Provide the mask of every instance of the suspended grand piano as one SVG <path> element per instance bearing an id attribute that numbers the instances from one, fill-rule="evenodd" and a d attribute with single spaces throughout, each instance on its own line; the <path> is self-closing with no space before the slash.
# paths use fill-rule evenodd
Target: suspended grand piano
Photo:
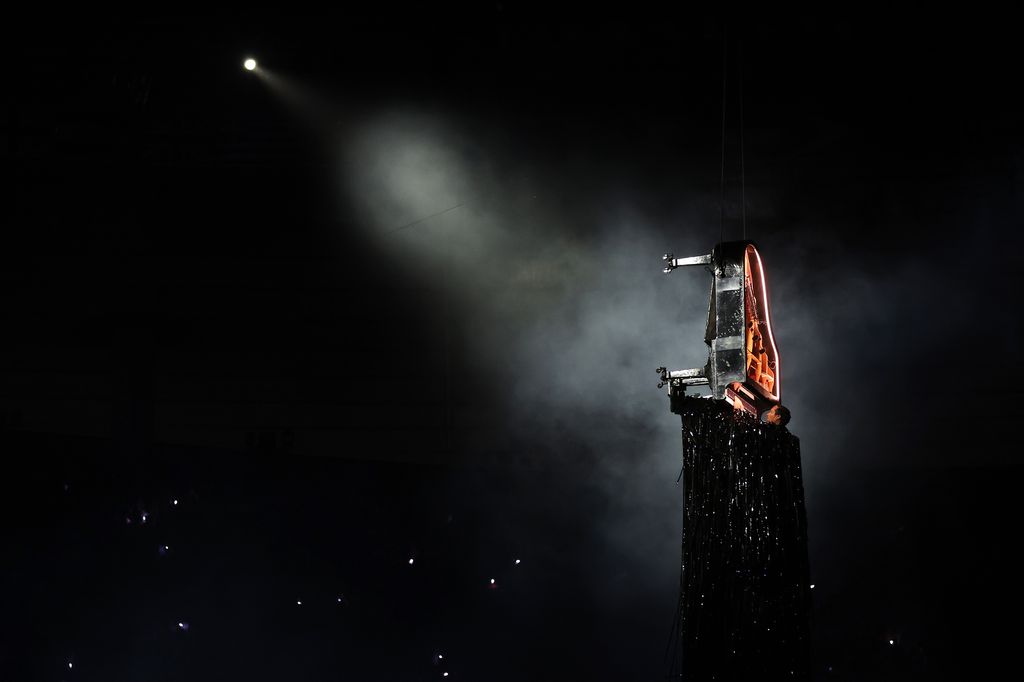
<path id="1" fill-rule="evenodd" d="M 713 275 L 705 336 L 705 341 L 709 347 L 709 357 L 704 367 L 691 369 L 667 371 L 664 367 L 658 368 L 661 378 L 659 388 L 667 385 L 674 403 L 685 394 L 686 386 L 708 385 L 713 398 L 726 400 L 737 409 L 747 412 L 767 423 L 785 424 L 789 420 L 788 410 L 781 406 L 781 362 L 771 326 L 768 296 L 763 265 L 755 244 L 749 241 L 719 242 L 710 254 L 685 258 L 676 258 L 671 254 L 664 254 L 665 274 L 684 266 L 705 266 Z"/>

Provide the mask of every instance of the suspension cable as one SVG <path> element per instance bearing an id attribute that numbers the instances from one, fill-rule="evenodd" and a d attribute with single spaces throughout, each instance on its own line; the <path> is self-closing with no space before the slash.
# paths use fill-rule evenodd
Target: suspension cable
<path id="1" fill-rule="evenodd" d="M 724 241 L 725 201 L 725 169 L 726 147 L 726 118 L 728 58 L 728 43 L 727 24 L 723 28 L 723 56 L 722 79 L 722 112 L 721 135 L 721 162 L 720 185 L 720 243 Z"/>
<path id="2" fill-rule="evenodd" d="M 738 73 L 739 97 L 739 123 L 741 174 L 741 203 L 743 235 L 744 242 L 747 238 L 746 221 L 745 178 L 744 122 L 743 78 L 743 47 L 741 38 L 738 45 L 738 63 L 737 67 Z"/>

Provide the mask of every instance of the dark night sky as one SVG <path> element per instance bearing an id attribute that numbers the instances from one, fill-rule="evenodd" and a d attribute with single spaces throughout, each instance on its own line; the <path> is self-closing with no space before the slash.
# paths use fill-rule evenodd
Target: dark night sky
<path id="1" fill-rule="evenodd" d="M 557 16 L 489 4 L 470 13 L 284 16 L 260 13 L 77 20 L 35 16 L 11 20 L 1 132 L 10 190 L 4 203 L 2 441 L 6 459 L 0 586 L 0 680 L 433 680 L 659 679 L 677 594 L 681 521 L 678 430 L 653 368 L 701 365 L 708 280 L 702 272 L 660 273 L 660 254 L 696 255 L 742 233 L 738 74 L 742 71 L 747 232 L 766 258 L 792 430 L 801 440 L 810 532 L 816 680 L 984 679 L 1011 659 L 1015 645 L 1019 384 L 1018 260 L 1024 205 L 1019 39 L 1007 17 L 736 17 L 729 18 L 725 228 L 720 227 L 723 17 L 656 15 Z M 249 54 L 261 63 L 257 74 L 240 68 Z"/>

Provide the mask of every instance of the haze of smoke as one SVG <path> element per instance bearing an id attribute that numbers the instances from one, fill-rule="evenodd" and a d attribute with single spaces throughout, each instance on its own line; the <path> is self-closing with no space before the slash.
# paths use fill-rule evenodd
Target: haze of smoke
<path id="1" fill-rule="evenodd" d="M 631 579 L 654 600 L 672 592 L 679 568 L 666 558 L 678 555 L 682 494 L 675 481 L 679 466 L 679 423 L 656 386 L 655 366 L 697 367 L 707 359 L 703 336 L 710 276 L 696 268 L 661 275 L 659 257 L 667 249 L 684 256 L 708 252 L 717 236 L 713 198 L 680 192 L 677 225 L 647 214 L 637 198 L 616 193 L 617 177 L 561 178 L 557 168 L 536 169 L 516 150 L 496 148 L 424 117 L 395 115 L 361 132 L 348 153 L 348 190 L 382 248 L 430 282 L 441 280 L 458 303 L 463 333 L 473 341 L 475 367 L 502 385 L 509 440 L 564 475 L 581 476 L 605 497 L 604 516 L 592 520 L 608 550 L 621 560 L 622 572 L 605 580 Z M 768 268 L 773 320 L 783 362 L 784 401 L 795 414 L 790 428 L 801 438 L 813 542 L 828 535 L 828 520 L 818 507 L 849 471 L 879 464 L 894 453 L 880 444 L 899 429 L 898 414 L 881 414 L 875 399 L 906 386 L 912 372 L 905 360 L 943 335 L 955 333 L 969 311 L 969 295 L 958 278 L 939 277 L 934 266 L 941 254 L 928 244 L 893 261 L 856 262 L 843 235 L 856 234 L 857 225 L 835 226 L 809 242 L 780 229 L 759 240 Z M 463 206 L 403 231 L 397 227 L 457 205 Z M 607 590 L 609 584 L 596 584 L 593 589 L 636 597 L 636 591 Z M 606 188 L 601 197 L 581 186 Z M 794 225 L 793 234 L 814 234 Z"/>
<path id="2" fill-rule="evenodd" d="M 594 226 L 586 208 L 559 210 L 549 198 L 559 180 L 489 161 L 490 156 L 471 142 L 420 119 L 390 120 L 362 136 L 350 160 L 350 196 L 360 197 L 367 221 L 379 230 L 375 238 L 397 258 L 419 269 L 427 282 L 447 277 L 477 355 L 473 362 L 506 388 L 502 395 L 512 442 L 539 459 L 540 466 L 583 478 L 606 498 L 605 517 L 592 520 L 614 554 L 621 555 L 624 574 L 642 573 L 641 585 L 659 585 L 658 593 L 673 590 L 679 569 L 670 558 L 677 554 L 682 501 L 675 481 L 679 465 L 679 424 L 667 409 L 667 398 L 657 388 L 656 366 L 686 361 L 695 366 L 704 361 L 702 338 L 708 282 L 704 273 L 679 273 L 672 279 L 660 274 L 660 256 L 665 246 L 642 217 L 624 204 L 619 212 Z M 464 202 L 465 208 L 395 233 L 395 227 Z"/>

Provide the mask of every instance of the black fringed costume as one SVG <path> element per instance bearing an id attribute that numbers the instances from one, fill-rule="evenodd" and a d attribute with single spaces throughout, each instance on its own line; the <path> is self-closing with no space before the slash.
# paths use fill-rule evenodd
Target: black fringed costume
<path id="1" fill-rule="evenodd" d="M 682 679 L 689 682 L 746 680 L 761 682 L 809 679 L 809 611 L 810 595 L 806 522 L 798 439 L 783 426 L 766 424 L 720 400 L 681 396 L 672 399 L 672 408 L 682 419 L 684 505 L 680 614 Z"/>

